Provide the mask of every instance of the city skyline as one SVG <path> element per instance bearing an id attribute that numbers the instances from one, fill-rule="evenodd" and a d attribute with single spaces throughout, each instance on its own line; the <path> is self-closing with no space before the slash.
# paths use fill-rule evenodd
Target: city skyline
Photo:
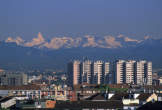
<path id="1" fill-rule="evenodd" d="M 0 110 L 25 110 L 30 109 L 35 110 L 39 109 L 74 110 L 133 110 L 162 110 L 162 104 L 162 31 L 162 0 L 0 0 Z"/>

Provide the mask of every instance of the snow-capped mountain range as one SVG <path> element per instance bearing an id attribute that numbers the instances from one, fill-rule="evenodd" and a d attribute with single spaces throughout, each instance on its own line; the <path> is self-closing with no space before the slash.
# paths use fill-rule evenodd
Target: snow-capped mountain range
<path id="1" fill-rule="evenodd" d="M 13 70 L 26 70 L 41 69 L 46 70 L 44 69 L 62 70 L 66 71 L 66 65 L 70 60 L 77 59 L 83 59 L 83 57 L 86 57 L 93 60 L 99 60 L 112 61 L 118 59 L 126 59 L 145 60 L 152 61 L 153 63 L 153 67 L 156 68 L 162 68 L 162 38 L 156 39 L 146 36 L 139 40 L 137 39 L 133 39 L 133 38 L 122 35 L 116 36 L 109 36 L 98 37 L 90 35 L 86 35 L 81 37 L 54 37 L 50 40 L 46 40 L 44 36 L 40 33 L 38 33 L 38 36 L 34 38 L 30 41 L 25 40 L 20 37 L 15 38 L 9 37 L 5 40 L 4 41 L 0 41 L 0 68 L 4 69 Z"/>
<path id="2" fill-rule="evenodd" d="M 90 35 L 86 35 L 82 37 L 53 37 L 50 41 L 46 41 L 45 37 L 39 32 L 37 37 L 34 38 L 30 41 L 26 41 L 21 38 L 22 37 L 11 38 L 13 37 L 9 37 L 4 41 L 7 43 L 11 42 L 15 42 L 18 46 L 19 45 L 27 47 L 36 47 L 40 48 L 57 49 L 63 48 L 84 47 L 89 47 L 106 48 L 118 48 L 130 46 L 134 46 L 143 42 L 146 40 L 150 39 L 150 37 L 149 36 L 145 36 L 142 40 L 139 40 L 127 37 L 123 35 L 119 35 L 115 37 L 109 35 L 101 37 L 97 37 Z"/>

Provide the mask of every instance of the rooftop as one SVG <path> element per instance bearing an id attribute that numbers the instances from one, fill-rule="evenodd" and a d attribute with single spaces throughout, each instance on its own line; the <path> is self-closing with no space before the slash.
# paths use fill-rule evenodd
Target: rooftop
<path id="1" fill-rule="evenodd" d="M 153 94 L 149 93 L 142 93 L 136 98 L 138 99 L 142 101 L 148 100 L 146 99 L 152 95 Z"/>
<path id="2" fill-rule="evenodd" d="M 24 85 L 22 86 L 0 86 L 0 90 L 40 90 L 42 88 L 40 86 L 36 85 Z"/>
<path id="3" fill-rule="evenodd" d="M 101 100 L 99 101 L 104 100 L 106 101 L 106 99 L 104 95 L 105 94 L 96 93 L 98 94 L 95 94 L 85 100 Z"/>
<path id="4" fill-rule="evenodd" d="M 0 99 L 0 103 L 6 102 L 7 101 L 13 98 L 12 96 L 8 97 L 4 97 Z"/>
<path id="5" fill-rule="evenodd" d="M 112 100 L 122 100 L 125 96 L 125 98 L 129 96 L 129 94 L 128 93 L 124 93 L 120 92 L 121 93 L 116 93 L 109 99 Z"/>
<path id="6" fill-rule="evenodd" d="M 155 102 L 149 102 L 138 108 L 137 110 L 162 110 L 162 101 L 159 101 Z"/>
<path id="7" fill-rule="evenodd" d="M 122 102 L 120 101 L 103 101 L 105 102 L 101 101 L 76 101 L 72 102 L 56 102 L 56 108 L 63 109 L 71 108 L 75 109 L 84 108 L 92 108 L 96 109 L 94 108 L 100 109 L 98 108 L 108 109 L 106 108 L 113 109 L 122 108 L 123 106 Z"/>

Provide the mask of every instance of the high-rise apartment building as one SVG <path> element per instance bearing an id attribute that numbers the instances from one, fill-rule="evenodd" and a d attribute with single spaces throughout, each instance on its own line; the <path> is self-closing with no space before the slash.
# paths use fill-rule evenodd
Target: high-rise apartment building
<path id="1" fill-rule="evenodd" d="M 144 85 L 144 84 L 148 85 L 152 85 L 152 62 L 142 61 L 138 61 L 137 63 L 136 61 L 135 68 L 136 66 L 135 79 L 135 83 L 139 85 Z"/>
<path id="2" fill-rule="evenodd" d="M 103 84 L 104 82 L 104 77 L 105 73 L 104 71 L 104 67 L 103 63 L 104 65 L 103 61 L 96 61 L 95 63 L 94 61 L 94 66 L 93 79 L 93 83 L 96 84 Z"/>
<path id="3" fill-rule="evenodd" d="M 109 84 L 111 79 L 110 76 L 111 78 L 110 71 L 110 63 L 108 62 L 104 62 L 100 60 L 99 60 L 93 63 L 93 74 L 92 83 L 95 84 Z"/>
<path id="4" fill-rule="evenodd" d="M 105 62 L 104 65 L 104 83 L 107 84 L 112 84 L 112 74 L 110 72 L 110 63 L 109 62 Z"/>
<path id="5" fill-rule="evenodd" d="M 135 83 L 139 85 L 142 85 L 146 82 L 145 77 L 145 72 L 146 72 L 144 68 L 145 68 L 146 61 L 138 61 L 137 63 L 136 61 L 135 68 L 136 68 L 135 75 Z"/>
<path id="6" fill-rule="evenodd" d="M 89 85 L 92 81 L 91 77 L 92 79 L 92 62 L 89 60 L 84 60 L 86 61 L 82 62 L 82 67 L 81 65 L 82 70 L 81 73 L 82 79 L 82 83 L 89 83 Z"/>
<path id="7" fill-rule="evenodd" d="M 146 76 L 146 84 L 148 85 L 152 85 L 152 62 L 147 62 L 145 67 L 146 71 L 145 78 Z"/>
<path id="8" fill-rule="evenodd" d="M 114 83 L 116 84 L 120 84 L 124 83 L 125 77 L 125 73 L 124 75 L 125 71 L 124 72 L 125 68 L 125 61 L 123 60 L 120 60 L 116 61 L 113 65 L 113 73 Z"/>
<path id="9" fill-rule="evenodd" d="M 122 60 L 119 60 L 115 62 L 113 66 L 114 78 L 115 85 L 116 84 L 124 84 L 122 83 L 130 84 L 134 84 L 141 85 L 145 84 L 148 85 L 152 85 L 152 64 L 151 62 L 143 61 L 138 61 L 130 60 L 126 61 Z"/>
<path id="10" fill-rule="evenodd" d="M 89 60 L 86 60 L 82 62 L 78 61 L 74 61 L 69 63 L 68 65 L 69 83 L 74 85 L 86 83 L 91 84 L 100 84 L 109 83 L 110 77 L 109 79 L 110 74 L 109 67 L 109 62 L 105 62 L 105 64 L 103 61 L 99 61 L 93 62 Z"/>
<path id="11" fill-rule="evenodd" d="M 125 74 L 124 72 L 125 79 L 124 77 L 125 81 L 124 82 L 128 84 L 134 84 L 134 80 L 135 66 L 135 62 L 137 61 L 132 60 L 128 60 L 130 61 L 125 62 L 125 66 L 124 70 Z"/>
<path id="12" fill-rule="evenodd" d="M 81 80 L 81 65 L 80 61 L 76 60 L 73 62 L 68 63 L 68 69 L 67 67 L 68 71 L 68 75 L 69 79 L 68 77 L 69 81 L 68 79 L 69 82 L 69 85 L 75 85 L 80 84 Z"/>

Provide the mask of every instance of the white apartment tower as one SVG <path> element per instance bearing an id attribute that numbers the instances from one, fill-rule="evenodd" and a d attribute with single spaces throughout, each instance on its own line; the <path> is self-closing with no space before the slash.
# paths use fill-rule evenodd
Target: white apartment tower
<path id="1" fill-rule="evenodd" d="M 109 62 L 104 62 L 100 60 L 99 60 L 95 62 L 94 61 L 93 68 L 93 74 L 92 83 L 95 84 L 108 84 L 110 80 L 110 69 L 109 65 L 110 67 Z"/>
<path id="2" fill-rule="evenodd" d="M 140 62 L 136 62 L 136 67 L 135 78 L 136 84 L 140 85 L 144 85 L 144 84 L 148 85 L 152 85 L 152 62 L 142 61 L 138 61 Z"/>
<path id="3" fill-rule="evenodd" d="M 144 68 L 145 68 L 146 61 L 140 61 L 136 62 L 136 65 L 135 65 L 137 69 L 136 68 L 135 77 L 135 83 L 139 85 L 142 85 L 146 82 L 145 77 L 145 72 Z"/>
<path id="4" fill-rule="evenodd" d="M 124 83 L 124 75 L 125 61 L 123 60 L 120 60 L 116 61 L 113 65 L 114 79 L 114 81 L 115 84 L 120 84 Z"/>
<path id="5" fill-rule="evenodd" d="M 125 75 L 125 83 L 130 84 L 134 84 L 135 83 L 134 80 L 135 66 L 135 62 L 137 61 L 132 60 L 128 60 L 130 61 L 125 62 L 125 69 L 124 67 L 125 71 L 124 69 L 125 73 L 124 77 Z"/>
<path id="6" fill-rule="evenodd" d="M 110 74 L 110 63 L 109 62 L 105 62 L 104 67 L 104 74 L 105 72 L 104 77 L 104 83 L 107 84 L 112 84 L 112 74 Z"/>
<path id="7" fill-rule="evenodd" d="M 94 63 L 94 68 L 93 79 L 93 83 L 96 84 L 102 84 L 104 82 L 104 78 L 103 80 L 104 76 L 103 63 L 104 65 L 103 61 L 97 61 L 95 62 Z"/>
<path id="8" fill-rule="evenodd" d="M 152 85 L 152 62 L 147 62 L 146 65 L 145 69 L 146 67 L 146 79 L 147 85 Z"/>
<path id="9" fill-rule="evenodd" d="M 82 65 L 82 83 L 89 83 L 90 84 L 91 83 L 92 71 L 92 62 L 89 60 L 87 60 L 83 62 Z"/>

